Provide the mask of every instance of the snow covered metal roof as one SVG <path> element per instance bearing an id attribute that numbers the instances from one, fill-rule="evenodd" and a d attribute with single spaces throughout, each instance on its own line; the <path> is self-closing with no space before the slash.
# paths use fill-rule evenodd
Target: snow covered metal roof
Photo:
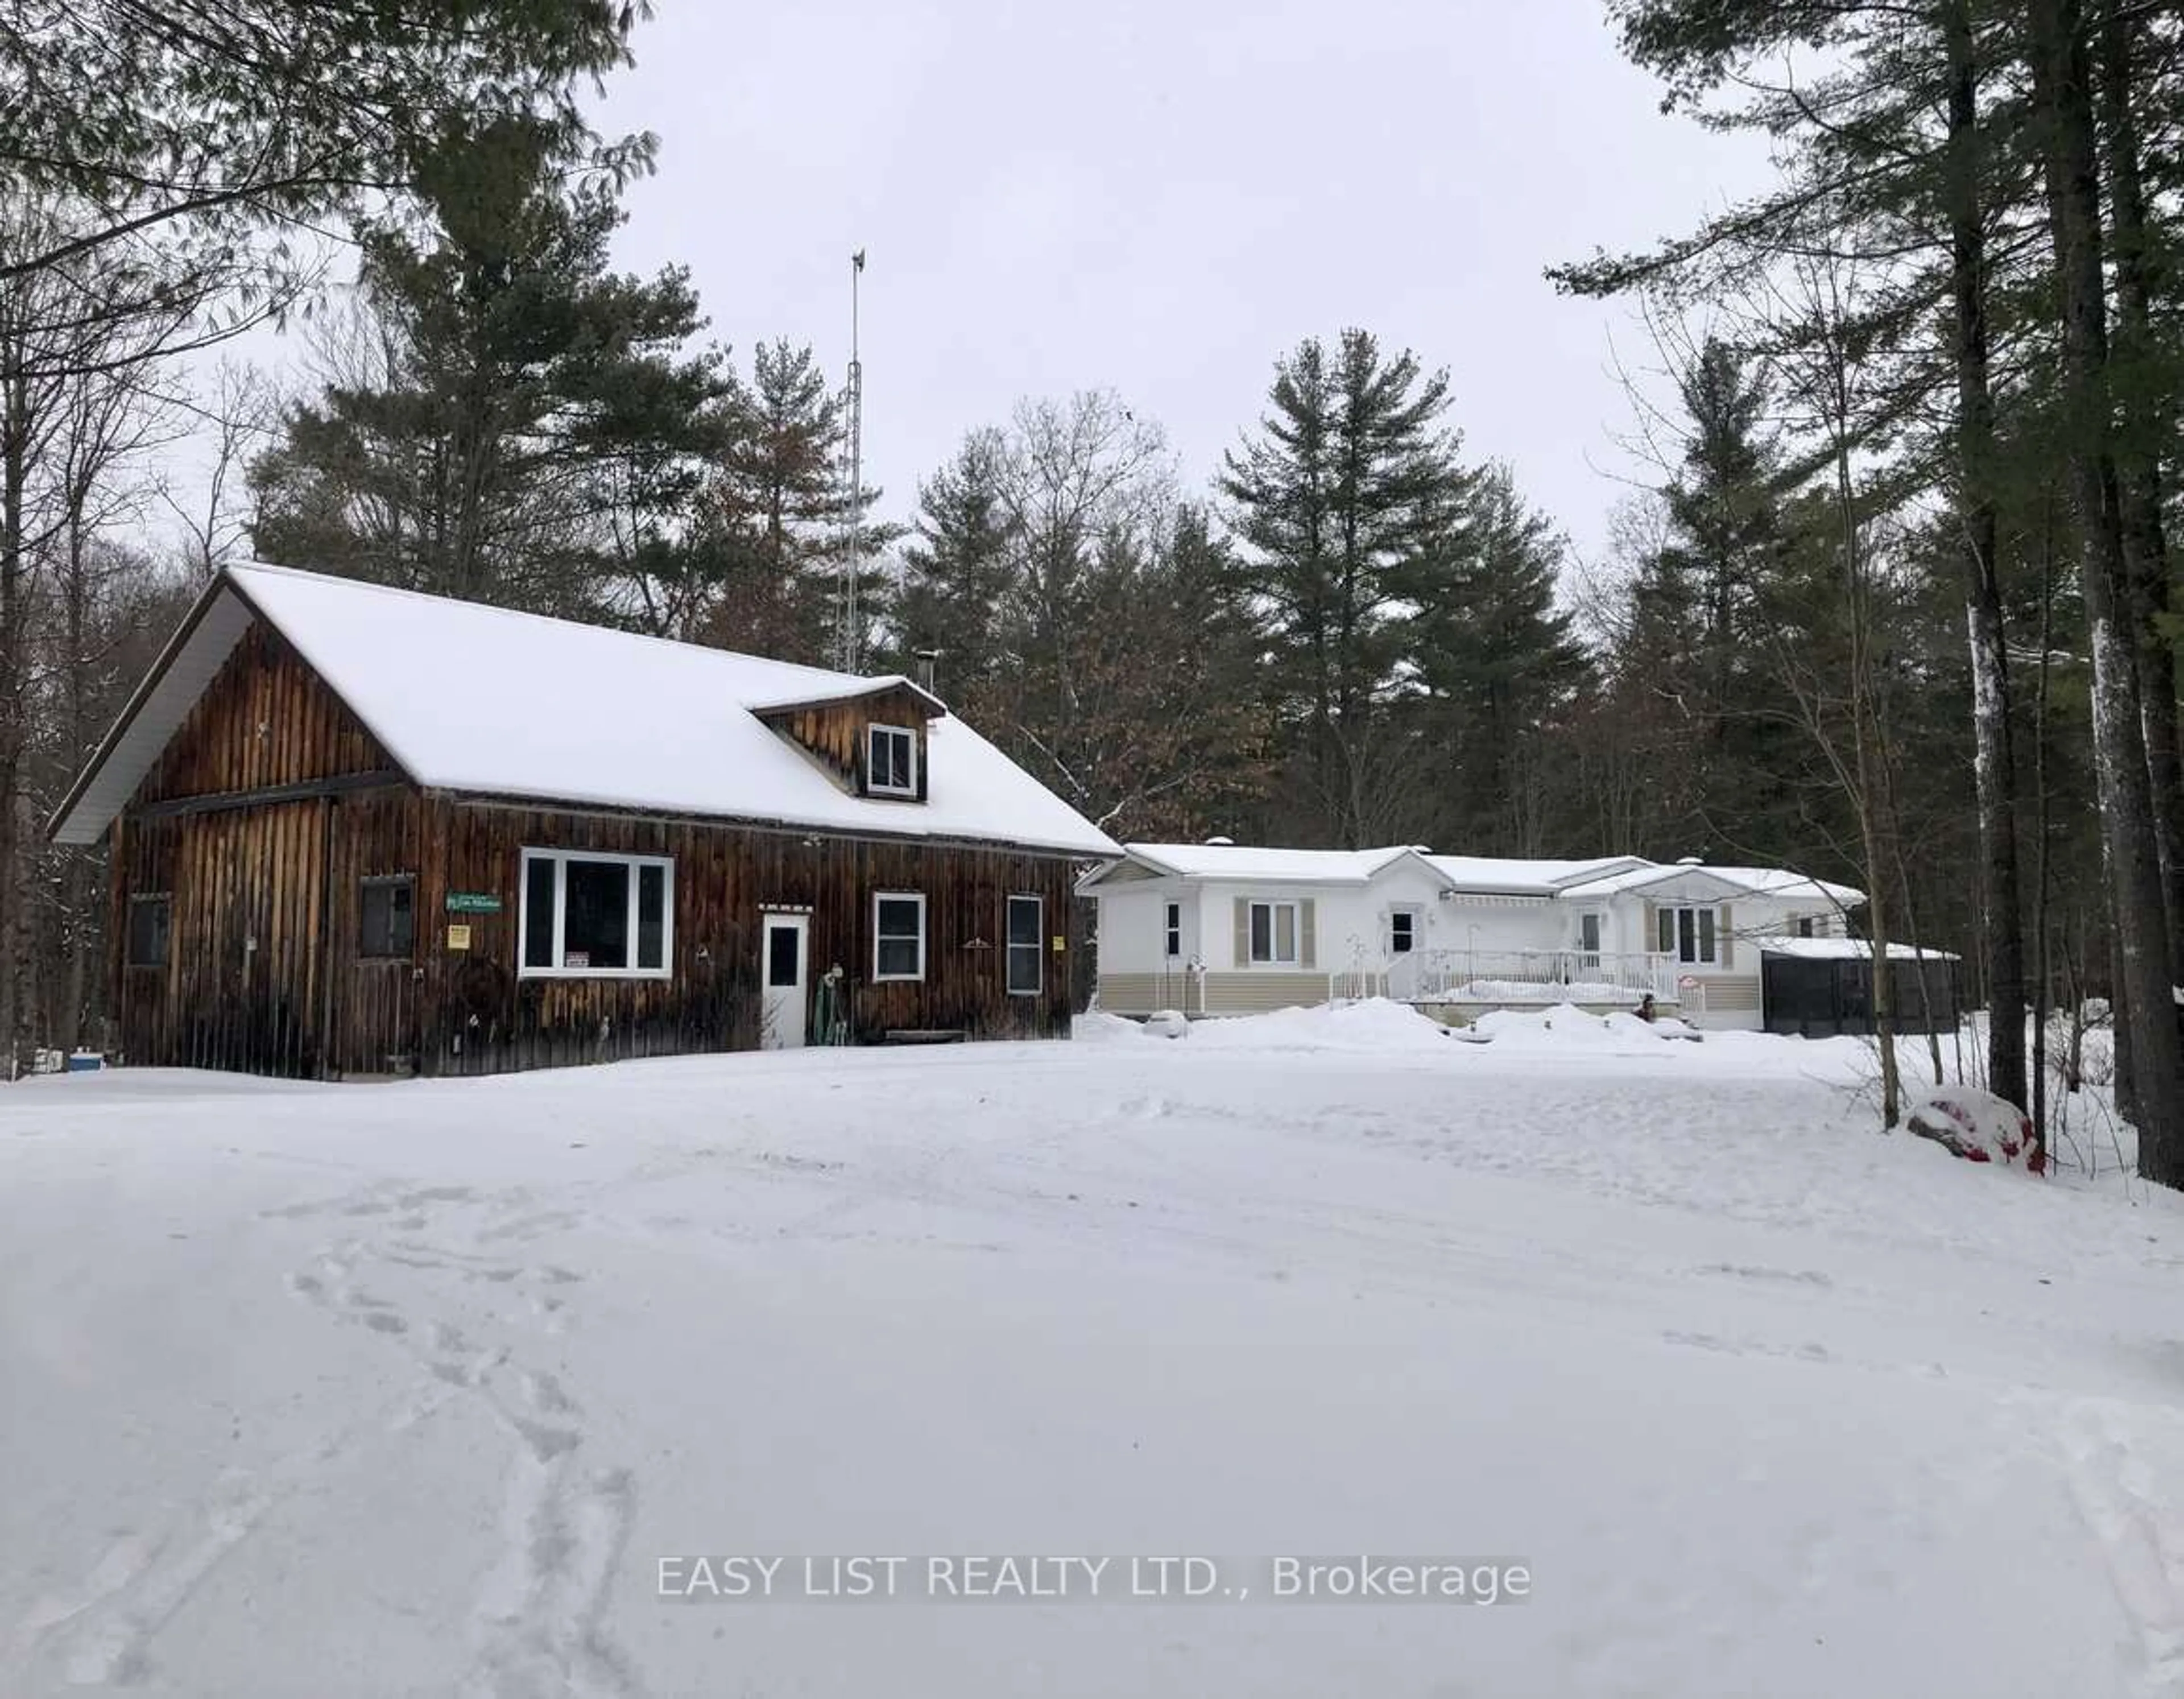
<path id="1" fill-rule="evenodd" d="M 867 678 L 284 568 L 253 565 L 223 568 L 55 816 L 50 832 L 61 843 L 92 843 L 120 811 L 254 616 L 263 617 L 323 679 L 416 784 L 454 793 L 894 837 L 994 843 L 1105 859 L 1120 847 L 985 739 L 955 717 L 934 717 L 927 727 L 927 799 L 920 804 L 850 794 L 819 763 L 757 717 L 793 705 L 845 700 L 906 687 L 946 715 L 938 701 L 903 678 Z"/>
<path id="2" fill-rule="evenodd" d="M 820 678 L 833 680 L 833 683 L 809 683 L 780 700 L 749 699 L 743 705 L 753 712 L 770 716 L 798 710 L 871 699 L 898 692 L 905 693 L 916 700 L 930 717 L 944 716 L 948 710 L 939 699 L 915 682 L 901 675 L 865 677 L 821 674 Z M 814 671 L 797 666 L 794 670 L 803 674 Z"/>
<path id="3" fill-rule="evenodd" d="M 1457 891 L 1513 894 L 1553 895 L 1569 886 L 1624 869 L 1650 865 L 1632 857 L 1612 857 L 1579 861 L 1485 858 L 1471 856 L 1428 855 L 1425 861 Z"/>
<path id="4" fill-rule="evenodd" d="M 1363 883 L 1394 863 L 1418 852 L 1408 845 L 1358 850 L 1312 850 L 1238 845 L 1225 844 L 1131 844 L 1125 853 L 1160 872 L 1185 878 L 1276 883 Z"/>
<path id="5" fill-rule="evenodd" d="M 1763 953 L 1806 960 L 1871 960 L 1872 940 L 1864 939 L 1781 937 L 1752 940 Z M 1888 960 L 1958 961 L 1962 958 L 1954 953 L 1892 942 L 1887 948 Z"/>
<path id="6" fill-rule="evenodd" d="M 1709 880 L 1751 895 L 1786 901 L 1809 901 L 1841 908 L 1856 907 L 1865 902 L 1863 892 L 1786 870 L 1717 866 L 1691 862 L 1662 864 L 1639 862 L 1623 871 L 1564 888 L 1560 894 L 1580 900 L 1606 897 L 1694 878 Z"/>
<path id="7" fill-rule="evenodd" d="M 1125 850 L 1129 861 L 1150 874 L 1190 879 L 1276 883 L 1366 884 L 1407 857 L 1423 862 L 1452 894 L 1596 900 L 1655 887 L 1685 890 L 1693 900 L 1732 900 L 1745 895 L 1847 907 L 1863 903 L 1863 893 L 1782 870 L 1656 863 L 1630 855 L 1575 860 L 1498 858 L 1436 855 L 1419 846 L 1393 846 L 1357 850 L 1328 850 L 1237 845 L 1224 841 L 1199 844 L 1131 844 Z M 1081 888 L 1115 883 L 1123 867 L 1088 876 Z"/>

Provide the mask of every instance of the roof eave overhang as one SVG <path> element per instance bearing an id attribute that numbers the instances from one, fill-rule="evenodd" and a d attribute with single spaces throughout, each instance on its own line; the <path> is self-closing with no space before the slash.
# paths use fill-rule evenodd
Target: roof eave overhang
<path id="1" fill-rule="evenodd" d="M 426 795 L 459 806 L 521 810 L 599 817 L 641 820 L 837 840 L 990 851 L 998 850 L 1037 858 L 1111 864 L 1117 858 L 1115 850 L 997 838 L 889 832 L 875 828 L 811 822 L 773 816 L 716 814 L 559 797 L 425 785 Z"/>
<path id="2" fill-rule="evenodd" d="M 224 566 L 209 581 L 46 824 L 46 834 L 52 843 L 81 846 L 97 843 L 126 808 L 151 767 L 164 750 L 253 623 L 262 622 L 277 632 L 281 629 Z M 176 667 L 205 637 L 230 604 L 242 616 L 216 634 L 217 653 L 206 649 L 186 693 L 162 703 L 159 724 L 147 726 L 146 716 L 175 675 Z M 106 793 L 86 816 L 86 806 L 109 766 L 140 731 L 158 742 L 134 745 L 137 769 L 125 778 L 125 788 Z M 359 713 L 358 717 L 403 778 L 416 781 L 381 732 Z M 358 711 L 299 649 L 299 657 L 322 686 L 353 714 Z"/>

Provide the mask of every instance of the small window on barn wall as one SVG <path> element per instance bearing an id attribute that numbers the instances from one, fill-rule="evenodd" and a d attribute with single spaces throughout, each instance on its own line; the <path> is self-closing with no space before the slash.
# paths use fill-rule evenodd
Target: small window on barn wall
<path id="1" fill-rule="evenodd" d="M 867 756 L 866 788 L 868 794 L 915 798 L 916 794 L 916 734 L 910 728 L 875 724 L 867 727 Z"/>
<path id="2" fill-rule="evenodd" d="M 128 916 L 126 961 L 131 966 L 164 967 L 169 959 L 171 915 L 171 897 L 165 894 L 150 894 L 131 897 Z"/>
<path id="3" fill-rule="evenodd" d="M 1815 917 L 1809 916 L 1798 916 L 1796 922 L 1796 933 L 1797 937 L 1809 939 L 1819 935 L 1816 930 L 1817 923 Z"/>
<path id="4" fill-rule="evenodd" d="M 672 861 L 666 858 L 526 849 L 523 856 L 521 974 L 524 977 L 666 978 L 672 950 Z"/>
<path id="5" fill-rule="evenodd" d="M 368 877 L 361 883 L 358 955 L 365 959 L 410 959 L 415 954 L 415 880 L 413 876 Z"/>
<path id="6" fill-rule="evenodd" d="M 925 897 L 921 894 L 878 893 L 874 897 L 874 980 L 878 981 L 918 981 L 925 978 Z"/>
<path id="7" fill-rule="evenodd" d="M 1044 934 L 1043 899 L 1036 895 L 1011 895 L 1006 903 L 1006 989 L 1009 995 L 1038 995 L 1042 989 L 1043 975 L 1042 961 Z"/>

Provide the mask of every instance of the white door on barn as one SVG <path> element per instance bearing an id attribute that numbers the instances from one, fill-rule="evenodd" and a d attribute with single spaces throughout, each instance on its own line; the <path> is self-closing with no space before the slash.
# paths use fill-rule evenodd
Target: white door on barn
<path id="1" fill-rule="evenodd" d="M 761 959 L 762 997 L 760 1045 L 765 1049 L 797 1048 L 805 1045 L 808 1024 L 808 915 L 771 913 L 763 916 Z"/>

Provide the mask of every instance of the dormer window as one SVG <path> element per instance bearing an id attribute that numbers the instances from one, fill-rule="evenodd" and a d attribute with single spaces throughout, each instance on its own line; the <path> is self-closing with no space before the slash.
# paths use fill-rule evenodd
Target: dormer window
<path id="1" fill-rule="evenodd" d="M 874 724 L 867 727 L 867 758 L 865 788 L 868 794 L 913 798 L 917 795 L 916 735 L 911 728 Z"/>

